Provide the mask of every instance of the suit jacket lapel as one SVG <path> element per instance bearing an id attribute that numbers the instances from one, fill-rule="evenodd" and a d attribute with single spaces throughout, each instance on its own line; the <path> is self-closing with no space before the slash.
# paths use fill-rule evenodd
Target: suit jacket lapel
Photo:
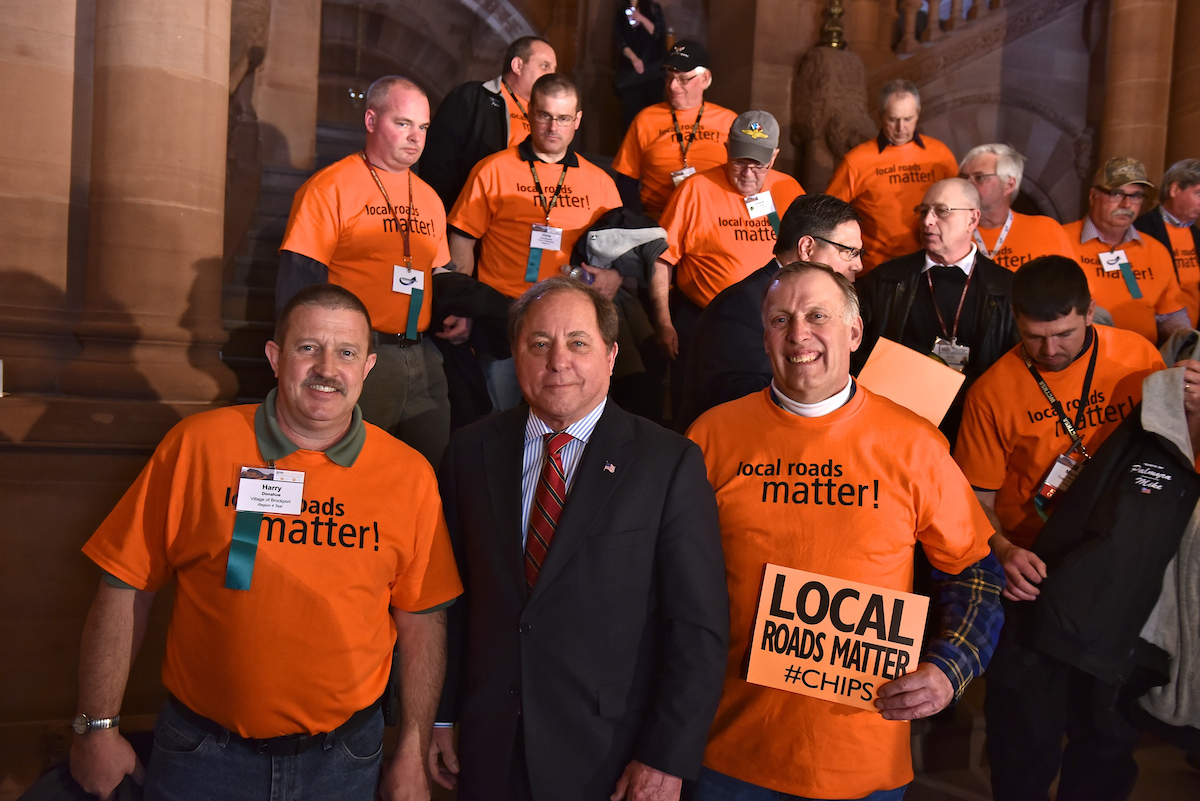
<path id="1" fill-rule="evenodd" d="M 585 449 L 576 470 L 574 481 L 544 564 L 530 598 L 531 603 L 555 577 L 603 517 L 602 512 L 618 485 L 630 471 L 632 457 L 626 451 L 634 439 L 628 415 L 610 399 Z M 615 469 L 611 472 L 605 469 L 606 464 L 612 464 Z"/>
<path id="2" fill-rule="evenodd" d="M 528 410 L 523 406 L 496 419 L 496 434 L 484 442 L 485 472 L 497 533 L 497 541 L 493 544 L 500 552 L 500 558 L 508 568 L 514 581 L 514 586 L 523 602 L 526 595 L 520 520 L 522 495 L 521 472 L 523 452 L 523 436 Z"/>

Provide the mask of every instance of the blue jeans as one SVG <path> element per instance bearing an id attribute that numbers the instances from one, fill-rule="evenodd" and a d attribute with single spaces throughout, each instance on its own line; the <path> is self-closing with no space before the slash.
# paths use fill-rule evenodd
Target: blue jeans
<path id="1" fill-rule="evenodd" d="M 223 801 L 302 801 L 308 799 L 342 799 L 358 801 L 374 801 L 380 773 L 383 729 L 382 711 L 377 711 L 368 722 L 347 736 L 335 738 L 295 756 L 258 755 L 226 733 L 220 738 L 192 724 L 167 703 L 156 721 L 152 754 L 147 768 L 144 798 L 148 801 L 181 801 L 219 799 Z"/>
<path id="2" fill-rule="evenodd" d="M 496 411 L 502 411 L 519 406 L 523 399 L 520 386 L 517 379 L 514 360 L 511 358 L 499 360 L 485 354 L 479 354 L 479 363 L 484 375 L 490 399 Z"/>
<path id="3" fill-rule="evenodd" d="M 707 768 L 702 768 L 693 797 L 693 801 L 828 801 L 821 799 L 814 799 L 786 794 L 743 781 Z M 907 785 L 895 789 L 877 791 L 855 801 L 902 801 Z"/>

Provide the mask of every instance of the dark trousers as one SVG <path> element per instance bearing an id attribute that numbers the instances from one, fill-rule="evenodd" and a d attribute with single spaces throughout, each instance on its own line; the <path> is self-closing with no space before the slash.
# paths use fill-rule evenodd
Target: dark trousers
<path id="1" fill-rule="evenodd" d="M 678 339 L 678 354 L 670 365 L 670 403 L 673 420 L 679 416 L 684 390 L 687 360 L 689 356 L 696 322 L 703 310 L 677 289 L 672 289 L 670 296 L 670 309 L 672 320 Z"/>
<path id="2" fill-rule="evenodd" d="M 989 680 L 985 703 L 987 747 L 994 801 L 1040 801 L 1048 798 L 1049 787 L 1062 767 L 1057 801 L 1123 801 L 1130 796 L 1137 779 L 1137 766 L 1132 754 L 1140 733 L 1116 708 L 1116 691 L 1080 670 L 1048 657 L 1041 657 L 1023 676 L 1018 689 Z M 1064 734 L 1068 741 L 1065 749 L 1061 746 Z"/>

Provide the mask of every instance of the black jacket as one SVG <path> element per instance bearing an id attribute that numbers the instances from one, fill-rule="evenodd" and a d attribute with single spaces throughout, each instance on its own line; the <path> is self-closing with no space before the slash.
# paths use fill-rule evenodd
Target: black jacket
<path id="1" fill-rule="evenodd" d="M 1018 647 L 998 651 L 988 676 L 1017 687 L 1021 664 L 1030 658 L 1021 654 L 1022 649 L 1036 651 L 1075 667 L 1114 687 L 1124 682 L 1139 664 L 1152 667 L 1150 647 L 1139 644 L 1139 634 L 1159 596 L 1165 569 L 1175 553 L 1200 496 L 1200 476 L 1180 452 L 1162 433 L 1146 430 L 1148 399 L 1107 439 L 1059 501 L 1032 549 L 1046 564 L 1048 576 L 1040 583 L 1037 601 L 1008 604 L 1005 637 Z M 1145 398 L 1149 399 L 1153 383 L 1169 381 L 1171 370 L 1147 378 Z M 1182 398 L 1182 379 L 1176 382 Z"/>
<path id="2" fill-rule="evenodd" d="M 1018 336 L 1011 307 L 1011 289 L 1013 273 L 978 253 L 973 271 L 972 288 L 963 309 L 958 340 L 972 349 L 965 373 L 966 379 L 940 428 L 951 443 L 955 442 L 967 391 L 976 379 L 1017 343 Z M 913 302 L 918 291 L 929 291 L 920 283 L 925 255 L 924 250 L 883 263 L 856 282 L 864 328 L 863 343 L 852 358 L 852 372 L 858 376 L 880 336 L 903 344 Z"/>
<path id="3" fill-rule="evenodd" d="M 470 82 L 460 85 L 447 94 L 431 121 L 424 150 L 417 172 L 440 196 L 448 214 L 465 184 L 471 170 L 480 160 L 507 147 L 509 123 L 505 100 L 502 95 L 500 77 L 486 83 Z"/>

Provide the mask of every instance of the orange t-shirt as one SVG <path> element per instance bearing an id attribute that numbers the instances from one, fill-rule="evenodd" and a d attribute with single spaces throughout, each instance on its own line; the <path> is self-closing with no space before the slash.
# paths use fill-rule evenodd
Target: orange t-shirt
<path id="1" fill-rule="evenodd" d="M 163 667 L 163 683 L 183 704 L 244 737 L 266 738 L 293 733 L 331 731 L 381 696 L 390 671 L 396 631 L 388 604 L 409 612 L 429 610 L 462 593 L 432 468 L 417 452 L 370 424 L 365 424 L 365 441 L 351 468 L 337 465 L 323 452 L 298 450 L 276 461 L 277 468 L 304 472 L 304 514 L 263 516 L 249 591 L 225 589 L 225 576 L 234 525 L 239 468 L 265 465 L 255 434 L 255 405 L 227 408 L 187 417 L 168 433 L 141 474 L 82 550 L 104 570 L 139 589 L 158 591 L 174 576 L 178 579 Z"/>
<path id="2" fill-rule="evenodd" d="M 1074 260 L 1078 257 L 1072 243 L 1059 223 L 1050 217 L 1038 215 L 1028 215 L 1012 212 L 1013 222 L 1002 245 L 994 255 L 983 254 L 999 265 L 1015 272 L 1020 266 L 1034 258 L 1047 255 L 1058 255 Z M 995 248 L 1003 227 L 991 229 L 978 228 L 986 251 L 991 251 Z"/>
<path id="3" fill-rule="evenodd" d="M 1030 549 L 1043 525 L 1032 499 L 1057 457 L 1070 447 L 1071 439 L 1024 362 L 1019 344 L 999 359 L 968 391 L 954 456 L 972 486 L 997 493 L 994 506 L 1006 537 L 1019 546 Z M 1093 454 L 1141 400 L 1143 378 L 1165 366 L 1157 350 L 1137 333 L 1106 326 L 1093 326 L 1099 349 L 1083 423 L 1079 430 L 1088 453 Z M 1090 348 L 1062 371 L 1038 370 L 1074 424 L 1090 357 Z"/>
<path id="4" fill-rule="evenodd" d="M 412 190 L 411 216 L 412 222 L 411 248 L 413 268 L 426 274 L 418 331 L 427 330 L 432 312 L 431 271 L 450 262 L 446 236 L 444 207 L 432 188 L 411 172 L 398 174 L 375 168 L 391 202 L 395 220 L 361 155 L 355 153 L 313 174 L 296 193 L 281 248 L 316 260 L 329 267 L 329 281 L 353 292 L 367 307 L 374 329 L 388 334 L 406 332 L 411 295 L 393 291 L 394 266 L 404 266 L 403 227 L 407 226 L 410 174 Z"/>
<path id="5" fill-rule="evenodd" d="M 777 237 L 768 217 L 750 218 L 745 199 L 727 180 L 723 166 L 718 166 L 691 177 L 682 184 L 671 198 L 659 222 L 666 231 L 669 247 L 661 258 L 676 266 L 675 284 L 694 303 L 703 308 L 722 290 L 739 281 L 771 260 Z M 797 181 L 786 174 L 770 170 L 763 184 L 761 192 L 770 192 L 777 214 L 780 219 L 794 200 L 805 193 Z"/>
<path id="6" fill-rule="evenodd" d="M 1176 274 L 1191 323 L 1195 328 L 1200 312 L 1200 265 L 1197 258 L 1196 247 L 1191 228 L 1175 226 L 1167 222 L 1164 222 L 1170 241 Z"/>
<path id="7" fill-rule="evenodd" d="M 1098 305 L 1111 313 L 1116 326 L 1139 333 L 1152 343 L 1157 343 L 1158 337 L 1155 314 L 1164 315 L 1184 309 L 1184 303 L 1169 251 L 1149 235 L 1141 235 L 1141 241 L 1132 239 L 1116 248 L 1125 252 L 1143 298 L 1137 299 L 1132 297 L 1120 270 L 1106 271 L 1098 255 L 1114 251 L 1098 237 L 1081 243 L 1083 219 L 1063 226 L 1076 251 L 1077 258 L 1087 277 L 1092 297 Z"/>
<path id="8" fill-rule="evenodd" d="M 725 163 L 728 157 L 725 146 L 729 131 L 737 117 L 733 111 L 710 102 L 704 102 L 702 115 L 700 107 L 675 112 L 683 138 L 683 143 L 677 139 L 669 103 L 663 102 L 644 108 L 633 120 L 613 161 L 613 170 L 641 182 L 640 197 L 646 213 L 655 218 L 659 217 L 676 188 L 671 173 L 690 166 L 701 172 Z M 700 125 L 688 149 L 686 166 L 682 154 L 699 115 Z"/>
<path id="9" fill-rule="evenodd" d="M 515 299 L 533 284 L 525 279 L 533 224 L 544 225 L 547 220 L 531 172 L 532 151 L 527 140 L 517 147 L 512 147 L 483 159 L 473 169 L 448 218 L 448 224 L 481 242 L 477 274 L 478 280 Z M 570 150 L 560 164 L 533 162 L 547 201 L 555 194 L 565 164 L 567 175 L 560 194 L 551 211 L 549 225 L 563 229 L 560 251 L 542 250 L 538 268 L 537 281 L 559 274 L 561 266 L 567 263 L 576 240 L 605 212 L 622 204 L 616 186 L 606 172 Z"/>
<path id="10" fill-rule="evenodd" d="M 948 146 L 931 137 L 924 136 L 900 146 L 888 144 L 881 150 L 878 137 L 851 149 L 835 170 L 826 192 L 852 204 L 859 213 L 865 252 L 864 271 L 889 260 L 921 249 L 918 233 L 918 221 L 912 209 L 921 203 L 928 188 L 937 181 L 958 175 L 958 164 Z"/>
<path id="11" fill-rule="evenodd" d="M 742 677 L 765 565 L 770 563 L 911 593 L 915 547 L 920 543 L 936 568 L 954 575 L 987 555 L 990 526 L 971 489 L 950 456 L 947 441 L 931 424 L 905 409 L 859 386 L 847 404 L 824 417 L 802 418 L 777 407 L 768 389 L 709 410 L 694 423 L 687 435 L 701 446 L 718 503 L 730 602 L 731 638 L 723 691 L 704 757 L 705 766 L 738 779 L 789 794 L 817 798 L 860 798 L 878 790 L 893 789 L 913 780 L 909 724 L 883 719 L 879 713 L 749 683 Z"/>
<path id="12" fill-rule="evenodd" d="M 528 101 L 520 101 L 506 86 L 502 85 L 500 93 L 504 98 L 508 115 L 508 147 L 516 146 L 526 139 L 531 133 L 529 120 L 527 115 Z"/>

